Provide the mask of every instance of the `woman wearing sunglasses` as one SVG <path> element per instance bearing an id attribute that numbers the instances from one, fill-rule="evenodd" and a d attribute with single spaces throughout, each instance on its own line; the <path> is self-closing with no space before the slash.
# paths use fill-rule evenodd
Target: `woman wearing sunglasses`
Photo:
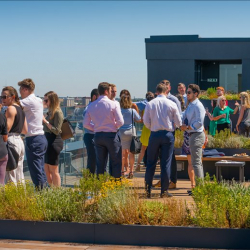
<path id="1" fill-rule="evenodd" d="M 63 141 L 61 137 L 61 129 L 63 122 L 64 117 L 62 112 L 60 108 L 60 102 L 58 96 L 55 92 L 49 90 L 44 96 L 43 103 L 44 101 L 44 107 L 48 109 L 47 118 L 43 117 L 43 121 L 45 134 L 48 142 L 48 147 L 45 156 L 45 163 L 44 167 L 47 179 L 50 186 L 59 187 L 61 184 L 61 180 L 60 175 L 58 170 L 59 158 L 60 153 L 63 148 Z"/>
<path id="2" fill-rule="evenodd" d="M 10 86 L 2 88 L 1 99 L 3 105 L 8 107 L 5 113 L 7 124 L 8 137 L 8 141 L 15 145 L 16 150 L 19 155 L 19 160 L 17 168 L 11 171 L 6 171 L 6 182 L 12 182 L 16 184 L 19 182 L 24 183 L 23 165 L 25 150 L 23 141 L 20 135 L 27 133 L 27 124 L 24 111 L 20 103 L 18 95 L 16 89 Z"/>
<path id="3" fill-rule="evenodd" d="M 218 133 L 226 129 L 231 129 L 230 114 L 236 114 L 238 110 L 239 104 L 236 100 L 235 104 L 236 106 L 234 110 L 227 106 L 226 105 L 226 97 L 224 96 L 220 96 L 217 100 L 217 108 L 216 106 L 213 112 L 213 120 L 216 121 L 217 121 L 217 129 Z"/>

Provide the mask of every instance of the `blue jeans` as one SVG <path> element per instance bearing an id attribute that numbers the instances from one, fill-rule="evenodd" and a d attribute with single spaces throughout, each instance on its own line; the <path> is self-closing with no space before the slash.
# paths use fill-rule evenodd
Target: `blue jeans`
<path id="1" fill-rule="evenodd" d="M 147 160 L 146 172 L 145 176 L 146 188 L 149 193 L 150 193 L 153 179 L 156 167 L 157 160 L 159 153 L 160 148 L 161 150 L 160 160 L 161 172 L 161 192 L 162 194 L 168 190 L 171 169 L 171 165 L 172 157 L 174 146 L 174 138 L 173 133 L 165 130 L 159 130 L 161 131 L 154 132 L 152 131 L 149 139 Z"/>
<path id="2" fill-rule="evenodd" d="M 115 178 L 119 178 L 121 177 L 122 157 L 122 151 L 120 139 L 119 135 L 115 132 L 96 132 L 94 138 L 96 156 L 97 170 L 97 174 L 104 174 L 105 168 L 106 170 L 107 158 L 109 154 L 110 167 L 111 167 L 110 171 L 111 175 Z"/>
<path id="3" fill-rule="evenodd" d="M 93 140 L 94 138 L 94 134 L 86 133 L 84 135 L 84 142 L 86 147 L 87 153 L 87 170 L 88 168 L 93 175 L 96 171 L 96 157 L 95 148 Z"/>
<path id="4" fill-rule="evenodd" d="M 26 148 L 25 146 L 27 161 L 32 181 L 37 188 L 42 188 L 47 185 L 47 180 L 46 175 L 44 169 L 44 161 L 45 155 L 47 148 L 47 141 L 45 135 L 35 135 L 37 136 L 26 137 Z"/>

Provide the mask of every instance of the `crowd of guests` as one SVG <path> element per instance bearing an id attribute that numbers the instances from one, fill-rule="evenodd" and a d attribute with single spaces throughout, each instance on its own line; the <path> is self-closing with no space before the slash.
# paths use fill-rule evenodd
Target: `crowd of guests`
<path id="1" fill-rule="evenodd" d="M 143 158 L 146 166 L 145 183 L 147 197 L 151 198 L 151 189 L 155 186 L 161 187 L 160 197 L 172 197 L 168 190 L 176 188 L 177 178 L 177 167 L 174 150 L 175 134 L 176 129 L 184 130 L 184 142 L 182 148 L 183 154 L 187 154 L 188 162 L 188 172 L 191 182 L 191 188 L 195 188 L 195 177 L 203 178 L 202 151 L 207 142 L 204 126 L 205 114 L 210 118 L 209 132 L 213 135 L 218 131 L 231 128 L 230 114 L 235 114 L 240 110 L 236 129 L 242 135 L 249 136 L 250 124 L 250 102 L 249 95 L 245 92 L 240 93 L 241 103 L 235 102 L 235 109 L 228 108 L 223 87 L 217 87 L 217 100 L 211 100 L 212 112 L 205 108 L 199 100 L 200 88 L 195 84 L 190 84 L 187 89 L 184 83 L 178 83 L 178 94 L 175 96 L 171 94 L 171 83 L 167 80 L 162 80 L 156 87 L 156 93 L 147 92 L 145 101 L 132 103 L 130 92 L 126 88 L 120 91 L 120 101 L 116 101 L 117 89 L 115 85 L 105 82 L 100 83 L 97 88 L 91 90 L 91 102 L 85 109 L 83 113 L 84 141 L 87 152 L 87 167 L 91 173 L 103 174 L 107 171 L 115 178 L 126 176 L 133 179 L 135 156 L 130 151 L 131 140 L 136 134 L 135 123 L 143 123 L 141 138 L 142 147 L 136 165 L 138 171 Z M 31 79 L 25 79 L 18 83 L 21 100 L 19 100 L 18 94 L 15 88 L 9 86 L 2 89 L 1 98 L 2 105 L 7 107 L 4 115 L 0 113 L 0 181 L 2 185 L 7 181 L 15 183 L 24 182 L 23 167 L 24 156 L 25 152 L 32 181 L 37 188 L 42 188 L 46 186 L 60 186 L 61 182 L 58 169 L 59 155 L 63 147 L 63 141 L 61 137 L 62 125 L 64 119 L 57 94 L 52 91 L 46 93 L 43 100 L 34 95 L 35 85 Z M 16 169 L 6 172 L 6 165 L 8 161 L 8 155 L 5 142 L 14 144 L 19 156 L 19 161 Z M 157 163 L 160 158 L 161 178 L 159 182 L 153 185 L 153 179 Z M 26 138 L 25 149 L 21 134 L 25 134 Z M 43 114 L 45 108 L 48 109 L 47 115 Z"/>
<path id="2" fill-rule="evenodd" d="M 4 114 L 0 113 L 0 184 L 4 185 L 5 182 L 24 183 L 23 164 L 25 152 L 26 154 L 27 162 L 31 178 L 36 188 L 41 189 L 48 185 L 59 186 L 61 182 L 58 167 L 59 155 L 63 147 L 63 142 L 60 134 L 63 121 L 63 115 L 60 106 L 59 98 L 55 92 L 51 91 L 46 93 L 43 100 L 34 94 L 35 84 L 31 79 L 25 79 L 18 83 L 21 100 L 20 100 L 16 89 L 11 86 L 3 87 L 1 94 L 1 106 L 7 107 Z M 19 156 L 18 163 L 15 169 L 10 171 L 6 171 L 6 166 L 8 162 L 8 152 L 5 143 L 14 145 L 15 149 Z M 25 135 L 25 147 L 21 134 Z M 49 110 L 46 115 L 43 114 L 45 108 Z"/>

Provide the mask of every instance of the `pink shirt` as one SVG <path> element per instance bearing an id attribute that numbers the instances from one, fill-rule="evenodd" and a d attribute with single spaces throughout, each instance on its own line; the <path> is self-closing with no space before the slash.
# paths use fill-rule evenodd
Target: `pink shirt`
<path id="1" fill-rule="evenodd" d="M 110 100 L 107 96 L 101 95 L 98 99 L 90 104 L 89 105 L 83 122 L 83 126 L 86 128 L 95 132 L 117 132 L 118 128 L 122 126 L 124 124 L 124 120 L 120 109 L 114 101 Z"/>

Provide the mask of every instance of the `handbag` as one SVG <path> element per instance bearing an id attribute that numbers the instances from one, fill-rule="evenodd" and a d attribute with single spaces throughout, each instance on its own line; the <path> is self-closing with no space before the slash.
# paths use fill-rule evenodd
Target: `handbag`
<path id="1" fill-rule="evenodd" d="M 141 150 L 142 145 L 140 141 L 140 137 L 138 136 L 136 136 L 132 135 L 132 140 L 130 146 L 130 152 L 133 154 L 138 154 L 142 151 Z M 132 133 L 134 134 L 136 133 L 133 133 L 133 128 L 135 128 L 133 118 L 133 108 L 132 111 Z"/>
<path id="2" fill-rule="evenodd" d="M 8 153 L 8 159 L 6 167 L 6 171 L 11 171 L 17 168 L 18 167 L 19 155 L 15 148 L 15 145 L 12 143 L 8 141 L 7 140 L 7 145 L 6 145 Z"/>
<path id="3" fill-rule="evenodd" d="M 73 127 L 72 125 L 66 117 L 63 121 L 63 123 L 61 129 L 62 133 L 61 131 L 61 138 L 64 140 L 74 137 L 75 132 Z"/>

